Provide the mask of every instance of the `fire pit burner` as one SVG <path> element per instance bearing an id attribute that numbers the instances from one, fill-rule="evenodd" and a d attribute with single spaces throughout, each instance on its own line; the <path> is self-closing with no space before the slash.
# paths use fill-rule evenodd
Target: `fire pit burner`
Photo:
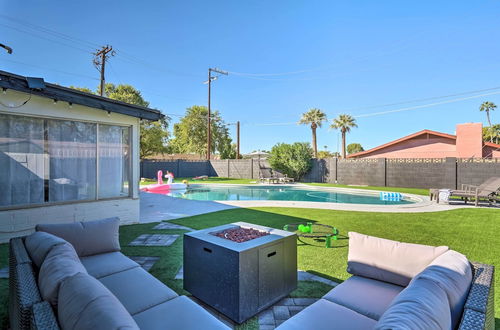
<path id="1" fill-rule="evenodd" d="M 245 242 L 250 240 L 264 236 L 269 235 L 269 233 L 252 228 L 243 228 L 239 227 L 241 228 L 227 229 L 222 231 L 211 233 L 213 235 L 218 237 L 223 238 L 239 243 Z"/>

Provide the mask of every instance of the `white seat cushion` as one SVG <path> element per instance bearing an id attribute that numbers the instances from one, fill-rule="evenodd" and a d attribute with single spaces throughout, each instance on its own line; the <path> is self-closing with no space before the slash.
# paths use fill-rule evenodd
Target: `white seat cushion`
<path id="1" fill-rule="evenodd" d="M 323 330 L 350 330 L 355 329 L 357 330 L 372 329 L 376 326 L 376 321 L 349 309 L 325 299 L 321 299 L 316 302 L 286 321 L 277 328 L 277 330 L 302 330 L 306 329 Z"/>
<path id="2" fill-rule="evenodd" d="M 179 296 L 176 293 L 146 271 L 140 267 L 136 267 L 128 270 L 103 277 L 99 279 L 118 299 L 132 316 L 145 310 Z"/>
<path id="3" fill-rule="evenodd" d="M 88 273 L 96 278 L 100 278 L 106 276 L 140 266 L 135 262 L 121 253 L 122 252 L 109 252 L 111 253 L 106 253 L 90 256 L 80 258 L 81 262 L 85 267 Z"/>
<path id="4" fill-rule="evenodd" d="M 391 283 L 402 286 L 407 286 L 411 279 L 427 267 L 434 259 L 448 250 L 447 246 L 436 247 L 417 244 L 404 243 L 365 235 L 353 232 L 349 232 L 348 272 L 352 274 L 375 279 Z"/>
<path id="5" fill-rule="evenodd" d="M 150 308 L 133 316 L 134 319 L 141 329 L 156 330 L 172 329 L 187 330 L 201 329 L 220 330 L 229 330 L 230 328 L 225 325 L 200 306 L 185 296 L 181 296 Z"/>
<path id="6" fill-rule="evenodd" d="M 358 276 L 353 276 L 337 286 L 324 296 L 323 298 L 348 308 L 377 321 L 388 308 L 394 299 L 404 288 L 393 284 Z"/>

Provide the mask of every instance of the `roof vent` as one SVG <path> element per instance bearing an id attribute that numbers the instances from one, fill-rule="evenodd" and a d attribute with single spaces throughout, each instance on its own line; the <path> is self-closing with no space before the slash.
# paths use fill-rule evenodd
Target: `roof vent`
<path id="1" fill-rule="evenodd" d="M 37 90 L 41 90 L 45 89 L 45 83 L 43 78 L 30 77 L 26 77 L 26 80 L 29 88 L 32 89 Z"/>

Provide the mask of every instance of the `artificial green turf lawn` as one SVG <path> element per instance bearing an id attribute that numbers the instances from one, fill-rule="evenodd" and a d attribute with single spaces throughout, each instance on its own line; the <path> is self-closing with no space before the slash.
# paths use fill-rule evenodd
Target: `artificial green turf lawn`
<path id="1" fill-rule="evenodd" d="M 315 221 L 337 227 L 344 236 L 349 231 L 355 231 L 370 235 L 407 242 L 434 245 L 445 245 L 466 255 L 472 260 L 500 266 L 500 236 L 497 234 L 500 228 L 500 209 L 478 209 L 472 208 L 430 213 L 378 213 L 290 208 L 261 208 L 228 210 L 175 220 L 175 223 L 198 229 L 239 221 L 244 221 L 279 228 L 288 223 L 302 223 L 308 221 Z M 183 230 L 152 230 L 157 223 L 120 226 L 120 241 L 123 253 L 130 256 L 161 256 L 160 260 L 151 269 L 152 274 L 180 294 L 187 294 L 182 288 L 182 281 L 173 279 L 182 264 L 182 239 L 178 239 L 175 243 L 168 247 L 130 247 L 126 245 L 142 233 L 153 233 L 184 234 Z M 347 239 L 334 240 L 334 248 L 328 249 L 324 248 L 324 242 L 309 240 L 298 241 L 298 268 L 337 281 L 346 280 L 350 275 L 346 272 L 347 250 Z M 297 290 L 290 294 L 294 297 L 320 297 L 332 288 L 322 283 L 301 281 Z M 0 320 L 3 329 L 7 327 L 8 280 L 0 279 Z M 8 265 L 8 244 L 0 244 L 0 268 Z M 495 295 L 496 328 L 500 330 L 500 294 Z M 253 318 L 242 325 L 238 329 L 251 330 L 259 329 L 257 319 Z M 495 277 L 495 292 L 499 292 L 500 276 Z"/>
<path id="2" fill-rule="evenodd" d="M 466 255 L 470 260 L 500 266 L 500 209 L 477 209 L 473 208 L 429 213 L 381 213 L 289 208 L 273 208 L 234 209 L 174 220 L 175 223 L 198 229 L 239 221 L 243 221 L 281 229 L 286 223 L 303 223 L 309 221 L 327 224 L 337 227 L 342 235 L 346 235 L 349 230 L 384 238 L 406 242 L 438 246 L 445 245 Z M 350 275 L 346 272 L 348 245 L 347 239 L 344 238 L 334 242 L 334 248 L 328 249 L 324 248 L 324 242 L 308 239 L 298 243 L 298 268 L 332 279 L 340 281 L 347 279 Z M 495 297 L 495 311 L 497 328 L 500 328 L 500 297 L 498 293 Z M 500 277 L 498 274 L 495 278 L 495 291 L 500 293 Z"/>
<path id="3" fill-rule="evenodd" d="M 387 187 L 365 186 L 358 186 L 346 185 L 326 183 L 305 183 L 305 184 L 314 186 L 335 187 L 343 188 L 362 189 L 370 190 L 385 191 L 405 193 L 429 196 L 429 189 L 410 188 L 394 187 Z"/>
<path id="4" fill-rule="evenodd" d="M 258 179 L 237 179 L 233 178 L 215 177 L 210 177 L 205 180 L 193 180 L 193 178 L 187 177 L 176 177 L 173 182 L 180 183 L 184 180 L 186 180 L 191 184 L 211 184 L 215 183 L 226 184 L 256 184 Z M 157 180 L 150 179 L 146 179 L 144 182 L 140 182 L 141 185 L 145 185 L 155 183 L 157 183 Z"/>

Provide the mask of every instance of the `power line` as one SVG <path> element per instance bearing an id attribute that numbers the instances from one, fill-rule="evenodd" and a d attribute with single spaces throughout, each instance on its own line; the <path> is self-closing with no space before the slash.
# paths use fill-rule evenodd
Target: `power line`
<path id="1" fill-rule="evenodd" d="M 57 72 L 59 73 L 68 75 L 81 77 L 94 80 L 99 80 L 99 79 L 94 77 L 81 74 L 73 73 L 61 70 L 51 68 L 43 67 L 40 66 L 27 63 L 8 59 L 2 59 L 2 61 L 6 61 L 14 63 L 32 67 L 41 69 L 46 70 Z"/>
<path id="2" fill-rule="evenodd" d="M 496 92 L 488 93 L 466 97 L 455 99 L 439 102 L 437 102 L 429 104 L 410 107 L 380 112 L 363 114 L 359 115 L 353 117 L 357 118 L 368 117 L 386 114 L 413 110 L 418 109 L 431 107 L 433 106 L 457 102 L 476 98 L 481 97 L 500 94 L 500 91 Z"/>
<path id="3" fill-rule="evenodd" d="M 361 118 L 374 116 L 400 112 L 413 110 L 422 109 L 439 105 L 453 103 L 467 100 L 481 97 L 500 94 L 500 90 L 496 92 L 487 93 L 465 97 L 448 100 L 440 102 L 436 102 L 428 104 L 402 108 L 379 112 L 369 113 L 353 116 L 353 117 L 357 118 Z M 278 122 L 276 123 L 263 123 L 247 124 L 245 125 L 258 126 L 285 126 L 294 125 L 298 122 Z M 493 90 L 500 89 L 500 87 L 494 87 L 496 88 L 484 89 L 485 90 Z M 467 92 L 456 94 L 461 96 Z"/>
<path id="4" fill-rule="evenodd" d="M 36 31 L 42 31 L 57 37 L 65 39 L 69 41 L 76 42 L 83 44 L 87 47 L 96 48 L 94 47 L 99 47 L 99 44 L 85 40 L 65 34 L 51 29 L 22 20 L 15 18 L 2 14 L 0 14 L 0 17 L 20 25 L 24 27 L 28 27 Z"/>
<path id="5" fill-rule="evenodd" d="M 42 39 L 52 42 L 57 43 L 64 46 L 78 50 L 86 53 L 90 53 L 91 52 L 87 50 L 79 47 L 68 44 L 64 42 L 52 39 L 39 35 L 35 34 L 31 32 L 20 29 L 16 27 L 14 27 L 0 23 L 0 26 L 3 26 L 17 31 L 23 33 Z"/>

